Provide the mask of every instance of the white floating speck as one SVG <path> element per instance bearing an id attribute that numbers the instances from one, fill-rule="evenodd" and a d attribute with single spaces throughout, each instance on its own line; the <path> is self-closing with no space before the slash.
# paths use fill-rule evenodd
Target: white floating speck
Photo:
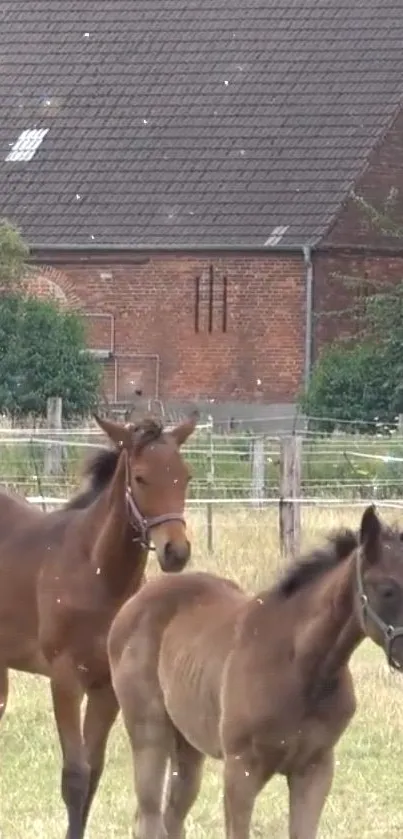
<path id="1" fill-rule="evenodd" d="M 90 33 L 89 32 L 85 32 L 83 36 L 83 37 L 88 38 L 90 37 Z"/>
<path id="2" fill-rule="evenodd" d="M 261 386 L 262 382 L 263 381 L 259 378 L 257 378 L 256 382 L 257 386 Z"/>
<path id="3" fill-rule="evenodd" d="M 92 233 L 90 238 L 93 240 L 95 239 L 95 237 Z"/>
<path id="4" fill-rule="evenodd" d="M 57 602 L 59 605 L 61 601 L 60 598 L 57 598 Z"/>
<path id="5" fill-rule="evenodd" d="M 245 155 L 245 149 L 241 149 L 240 151 L 240 155 L 243 156 Z"/>
<path id="6" fill-rule="evenodd" d="M 79 194 L 77 192 L 75 197 L 77 201 L 80 201 L 81 199 L 81 195 Z"/>
<path id="7" fill-rule="evenodd" d="M 99 566 L 96 570 L 96 575 L 100 575 L 101 571 L 100 567 Z"/>
<path id="8" fill-rule="evenodd" d="M 247 776 L 247 778 L 250 774 L 246 769 L 245 771 L 245 776 Z"/>
<path id="9" fill-rule="evenodd" d="M 147 119 L 143 119 L 143 124 L 146 125 L 148 124 L 148 120 Z"/>
<path id="10" fill-rule="evenodd" d="M 229 85 L 229 81 L 227 80 L 225 80 L 224 83 L 225 86 L 228 86 Z"/>

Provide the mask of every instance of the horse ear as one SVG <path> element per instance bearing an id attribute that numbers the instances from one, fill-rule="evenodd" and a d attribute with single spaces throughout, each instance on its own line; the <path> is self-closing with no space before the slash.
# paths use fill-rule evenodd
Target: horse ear
<path id="1" fill-rule="evenodd" d="M 365 510 L 362 517 L 360 529 L 360 543 L 364 550 L 365 556 L 371 561 L 376 561 L 379 554 L 379 544 L 381 532 L 381 524 L 374 505 L 370 505 Z"/>
<path id="2" fill-rule="evenodd" d="M 169 432 L 174 438 L 178 446 L 180 447 L 194 431 L 199 417 L 199 410 L 194 410 L 189 417 Z"/>
<path id="3" fill-rule="evenodd" d="M 115 421 L 100 417 L 96 414 L 93 414 L 95 420 L 100 427 L 114 444 L 119 447 L 130 449 L 133 444 L 133 436 L 134 426 L 131 424 L 122 424 Z"/>

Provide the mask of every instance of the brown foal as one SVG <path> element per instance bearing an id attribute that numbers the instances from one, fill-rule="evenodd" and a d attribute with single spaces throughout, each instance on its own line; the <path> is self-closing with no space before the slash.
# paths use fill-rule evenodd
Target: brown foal
<path id="1" fill-rule="evenodd" d="M 68 839 L 82 839 L 91 804 L 102 772 L 108 735 L 117 715 L 118 707 L 111 683 L 106 644 L 108 630 L 114 616 L 124 601 L 142 586 L 151 538 L 163 571 L 181 571 L 190 558 L 190 545 L 186 537 L 184 510 L 189 471 L 178 449 L 195 428 L 196 414 L 169 432 L 149 418 L 136 425 L 123 425 L 96 417 L 98 422 L 114 444 L 114 448 L 99 451 L 86 468 L 86 486 L 62 510 L 43 513 L 18 496 L 0 493 L 0 717 L 6 708 L 8 688 L 8 668 L 50 677 L 54 711 L 63 756 L 62 793 L 68 816 Z M 87 701 L 83 728 L 80 715 L 82 698 L 86 693 Z"/>
<path id="2" fill-rule="evenodd" d="M 190 573 L 178 577 L 168 574 L 149 582 L 121 608 L 112 625 L 108 641 L 112 680 L 132 746 L 137 812 L 134 835 L 139 839 L 184 839 L 184 821 L 199 792 L 204 759 L 207 755 L 224 761 L 224 807 L 227 839 L 248 839 L 255 797 L 276 772 L 286 776 L 289 788 L 289 834 L 292 839 L 314 839 L 333 775 L 333 749 L 355 712 L 355 695 L 348 663 L 353 652 L 366 635 L 385 650 L 391 666 L 403 666 L 403 545 L 399 532 L 382 525 L 373 507 L 367 508 L 362 518 L 359 536 L 348 530 L 329 538 L 328 544 L 291 567 L 276 586 L 251 598 L 230 580 L 203 573 Z"/>

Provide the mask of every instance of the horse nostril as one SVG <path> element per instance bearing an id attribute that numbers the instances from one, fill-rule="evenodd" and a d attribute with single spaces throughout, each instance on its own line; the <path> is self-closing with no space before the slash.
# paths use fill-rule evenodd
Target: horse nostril
<path id="1" fill-rule="evenodd" d="M 178 545 L 170 541 L 166 543 L 164 550 L 164 564 L 165 570 L 169 571 L 182 570 L 182 569 L 190 557 L 190 550 L 191 548 L 190 543 L 187 539 L 185 543 Z"/>

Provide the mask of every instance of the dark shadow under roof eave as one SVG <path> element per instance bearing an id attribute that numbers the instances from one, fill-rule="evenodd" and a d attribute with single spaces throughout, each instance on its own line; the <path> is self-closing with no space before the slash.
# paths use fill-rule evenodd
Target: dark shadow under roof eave
<path id="1" fill-rule="evenodd" d="M 40 256 L 59 257 L 70 254 L 76 258 L 88 259 L 92 256 L 96 257 L 117 256 L 132 258 L 150 257 L 156 254 L 160 255 L 169 254 L 221 254 L 225 253 L 272 254 L 303 254 L 307 247 L 314 248 L 315 244 L 301 243 L 290 243 L 267 246 L 263 244 L 252 244 L 248 243 L 236 244 L 190 244 L 142 245 L 105 243 L 101 244 L 86 244 L 35 242 L 28 242 L 32 259 L 36 259 Z"/>

